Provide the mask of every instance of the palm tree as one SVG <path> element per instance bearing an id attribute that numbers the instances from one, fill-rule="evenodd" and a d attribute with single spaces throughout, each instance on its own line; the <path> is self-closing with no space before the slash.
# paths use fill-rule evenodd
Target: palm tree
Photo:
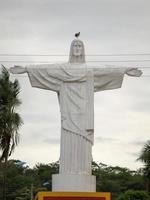
<path id="1" fill-rule="evenodd" d="M 17 80 L 13 81 L 14 82 L 10 81 L 9 73 L 5 67 L 3 65 L 2 70 L 2 72 L 0 76 L 0 151 L 2 152 L 0 156 L 0 163 L 4 165 L 4 198 L 2 199 L 6 199 L 5 191 L 6 189 L 6 176 L 7 162 L 8 158 L 12 153 L 19 140 L 19 136 L 18 132 L 20 125 L 21 127 L 22 122 L 21 118 L 19 114 L 15 112 L 15 108 L 19 106 L 21 103 L 19 99 L 18 100 L 18 96 L 20 89 L 19 84 Z"/>
<path id="2" fill-rule="evenodd" d="M 147 182 L 147 190 L 150 195 L 150 140 L 148 140 L 142 149 L 141 153 L 138 159 L 136 160 L 139 160 L 143 162 L 144 164 L 144 169 L 143 167 L 145 178 L 146 176 Z"/>

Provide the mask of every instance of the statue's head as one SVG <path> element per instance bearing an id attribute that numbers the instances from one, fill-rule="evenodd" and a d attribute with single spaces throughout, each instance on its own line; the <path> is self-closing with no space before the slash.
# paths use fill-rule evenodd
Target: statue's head
<path id="1" fill-rule="evenodd" d="M 76 39 L 72 41 L 70 49 L 69 62 L 70 63 L 85 63 L 85 56 L 84 45 L 82 41 L 78 39 Z"/>

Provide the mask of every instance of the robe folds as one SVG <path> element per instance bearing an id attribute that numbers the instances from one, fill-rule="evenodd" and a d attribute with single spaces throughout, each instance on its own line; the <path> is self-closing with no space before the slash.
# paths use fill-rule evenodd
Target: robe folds
<path id="1" fill-rule="evenodd" d="M 89 174 L 91 169 L 91 162 L 92 158 L 91 151 L 93 142 L 94 134 L 94 92 L 102 91 L 105 90 L 116 89 L 121 87 L 126 68 L 102 67 L 90 67 L 85 64 L 81 64 L 61 63 L 62 64 L 32 65 L 26 67 L 26 68 L 32 87 L 50 90 L 57 92 L 59 100 L 61 116 L 61 144 L 60 167 L 60 173 L 78 173 Z M 80 163 L 80 165 L 75 163 Z"/>

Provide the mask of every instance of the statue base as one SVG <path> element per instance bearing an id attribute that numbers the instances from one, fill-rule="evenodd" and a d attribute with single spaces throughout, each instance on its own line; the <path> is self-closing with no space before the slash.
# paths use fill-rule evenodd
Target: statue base
<path id="1" fill-rule="evenodd" d="M 91 175 L 73 174 L 56 174 L 52 175 L 52 191 L 61 191 L 70 192 L 68 191 L 75 192 L 95 192 L 96 190 L 96 177 Z"/>
<path id="2" fill-rule="evenodd" d="M 35 198 L 35 200 L 110 200 L 110 193 L 108 192 L 38 192 Z"/>

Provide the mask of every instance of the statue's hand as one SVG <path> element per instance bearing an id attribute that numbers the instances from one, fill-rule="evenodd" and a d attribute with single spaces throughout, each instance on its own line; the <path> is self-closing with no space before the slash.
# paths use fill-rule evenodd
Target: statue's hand
<path id="1" fill-rule="evenodd" d="M 26 73 L 27 72 L 25 67 L 19 66 L 15 66 L 13 67 L 12 67 L 8 70 L 13 74 L 19 74 Z"/>
<path id="2" fill-rule="evenodd" d="M 126 70 L 126 74 L 130 76 L 140 77 L 143 73 L 142 71 L 137 68 L 129 68 Z"/>

